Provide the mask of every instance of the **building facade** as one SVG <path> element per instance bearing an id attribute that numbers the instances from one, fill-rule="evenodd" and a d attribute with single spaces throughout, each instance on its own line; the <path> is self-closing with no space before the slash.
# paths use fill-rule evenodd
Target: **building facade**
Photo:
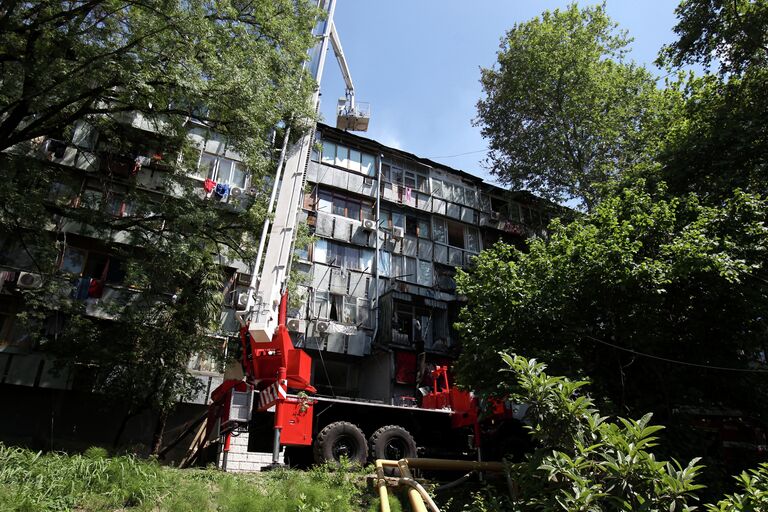
<path id="1" fill-rule="evenodd" d="M 481 178 L 322 124 L 307 168 L 306 191 L 300 220 L 308 225 L 314 241 L 308 246 L 296 248 L 300 300 L 301 306 L 290 308 L 288 325 L 297 346 L 303 348 L 313 357 L 313 385 L 323 394 L 373 400 L 399 405 L 417 405 L 423 380 L 433 366 L 449 364 L 457 356 L 461 344 L 453 328 L 463 301 L 456 291 L 455 277 L 457 268 L 468 266 L 480 251 L 500 240 L 523 247 L 528 237 L 545 235 L 544 229 L 554 212 L 551 205 L 527 193 L 513 193 L 484 182 Z"/>
<path id="2" fill-rule="evenodd" d="M 474 256 L 500 239 L 523 247 L 527 238 L 541 235 L 554 210 L 546 203 L 526 193 L 513 193 L 489 184 L 476 176 L 320 123 L 307 167 L 305 193 L 299 216 L 312 236 L 309 245 L 295 248 L 293 271 L 297 291 L 292 298 L 288 326 L 296 346 L 303 348 L 313 358 L 313 384 L 322 395 L 370 400 L 397 405 L 419 405 L 419 388 L 431 367 L 449 364 L 458 354 L 461 345 L 453 326 L 462 305 L 454 280 L 457 269 L 471 264 Z M 113 305 L 129 303 L 141 292 L 125 281 L 126 268 L 113 249 L 135 243 L 129 233 L 119 230 L 104 232 L 53 214 L 47 232 L 56 247 L 53 275 L 43 277 L 25 249 L 11 236 L 0 239 L 0 387 L 6 397 L 20 396 L 17 386 L 44 392 L 90 392 L 89 367 L 59 364 L 40 345 L 40 340 L 57 334 L 63 319 L 54 311 L 41 325 L 23 321 L 25 291 L 34 290 L 43 279 L 60 279 L 62 294 L 79 305 L 81 314 L 101 322 L 118 321 Z M 57 170 L 45 203 L 54 213 L 57 207 L 92 209 L 95 213 L 125 220 L 141 213 L 130 199 L 138 193 L 159 201 L 179 199 L 187 192 L 235 212 L 247 207 L 255 194 L 243 163 L 222 139 L 193 123 L 188 127 L 194 155 L 186 157 L 188 174 L 180 184 L 169 185 L 167 173 L 180 156 L 164 148 L 151 124 L 134 114 L 123 120 L 132 138 L 142 141 L 143 150 L 126 154 L 104 146 L 95 130 L 79 124 L 69 138 L 41 140 L 25 158 L 36 158 Z M 218 325 L 209 333 L 212 346 L 236 352 L 239 325 L 235 314 L 245 305 L 253 264 L 223 253 L 216 259 L 223 272 L 221 313 Z M 223 377 L 222 358 L 190 353 L 189 371 L 201 382 L 201 391 L 188 402 L 201 408 Z M 40 411 L 42 425 L 71 406 L 51 405 L 50 410 Z M 82 430 L 82 418 L 73 418 L 68 430 Z"/>
<path id="3" fill-rule="evenodd" d="M 100 414 L 88 414 L 92 407 L 69 396 L 87 397 L 93 391 L 95 367 L 54 358 L 44 345 L 58 336 L 75 314 L 100 325 L 120 322 L 123 308 L 134 303 L 142 294 L 142 287 L 130 282 L 125 255 L 143 251 L 131 226 L 146 221 L 153 213 L 153 205 L 171 201 L 215 209 L 217 214 L 234 218 L 255 200 L 250 177 L 239 155 L 203 124 L 190 119 L 187 128 L 191 149 L 182 153 L 168 144 L 151 123 L 137 114 L 126 114 L 119 122 L 123 147 L 115 147 L 93 126 L 79 122 L 70 134 L 43 139 L 0 156 L 4 162 L 28 163 L 29 172 L 51 177 L 40 197 L 41 207 L 49 216 L 42 219 L 44 226 L 33 234 L 7 229 L 0 236 L 0 396 L 9 419 L 0 426 L 0 439 L 41 448 L 67 447 L 78 432 L 91 432 L 94 444 L 112 441 L 103 433 L 116 430 L 122 404 L 106 404 L 97 397 L 85 399 L 90 404 L 102 403 Z M 212 390 L 222 382 L 223 354 L 230 340 L 236 339 L 239 326 L 235 317 L 238 282 L 250 280 L 249 265 L 234 254 L 220 251 L 213 257 L 222 274 L 222 301 L 218 324 L 209 330 L 210 352 L 189 354 L 189 371 L 200 382 L 198 394 L 185 400 L 188 414 L 201 414 Z M 56 290 L 47 298 L 51 311 L 43 318 L 30 319 L 29 304 L 49 290 Z M 138 419 L 132 433 L 137 443 L 146 442 L 152 431 L 152 418 Z M 161 301 L 176 301 L 174 286 L 159 294 Z M 36 255 L 32 243 L 49 248 Z M 157 221 L 157 230 L 164 229 L 163 221 Z M 69 414 L 81 406 L 84 410 L 77 414 Z M 75 218 L 92 218 L 92 224 Z M 180 166 L 186 171 L 178 176 Z"/>

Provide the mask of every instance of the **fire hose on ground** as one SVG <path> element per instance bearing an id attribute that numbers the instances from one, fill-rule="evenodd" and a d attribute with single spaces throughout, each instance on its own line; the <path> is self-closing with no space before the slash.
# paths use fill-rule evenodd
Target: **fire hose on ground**
<path id="1" fill-rule="evenodd" d="M 391 480 L 385 476 L 385 468 L 390 467 L 399 469 L 401 477 L 396 480 L 398 485 L 404 485 L 408 487 L 407 493 L 413 512 L 441 512 L 422 485 L 417 482 L 412 476 L 411 469 L 462 471 L 480 471 L 505 472 L 504 463 L 498 462 L 484 462 L 457 460 L 449 460 L 426 458 L 406 458 L 397 461 L 384 459 L 379 459 L 375 461 L 376 475 L 376 485 L 380 499 L 382 512 L 390 512 L 387 482 Z"/>

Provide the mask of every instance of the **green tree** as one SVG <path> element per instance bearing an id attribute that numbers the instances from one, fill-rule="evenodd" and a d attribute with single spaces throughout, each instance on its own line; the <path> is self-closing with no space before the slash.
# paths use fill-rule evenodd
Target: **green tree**
<path id="1" fill-rule="evenodd" d="M 651 415 L 647 414 L 638 420 L 619 418 L 614 422 L 601 414 L 584 390 L 585 382 L 547 375 L 545 364 L 519 356 L 502 355 L 504 371 L 514 373 L 514 385 L 509 387 L 518 391 L 511 398 L 528 405 L 526 413 L 531 435 L 536 442 L 536 449 L 522 462 L 508 464 L 515 491 L 510 510 L 617 511 L 694 510 L 690 503 L 696 501 L 695 491 L 702 488 L 694 482 L 700 469 L 695 459 L 685 466 L 672 462 L 657 460 L 650 449 L 657 445 L 656 433 L 664 427 L 650 424 Z"/>
<path id="2" fill-rule="evenodd" d="M 625 57 L 630 40 L 606 14 L 604 6 L 580 8 L 574 4 L 563 10 L 546 11 L 540 17 L 514 26 L 502 40 L 496 67 L 482 70 L 481 81 L 485 97 L 478 102 L 476 123 L 489 141 L 490 152 L 488 162 L 491 172 L 503 183 L 517 189 L 526 188 L 553 200 L 578 199 L 588 209 L 593 208 L 601 196 L 603 186 L 631 167 L 646 161 L 652 128 L 660 122 L 658 105 L 661 100 L 653 78 L 644 68 L 627 61 Z"/>
<path id="3" fill-rule="evenodd" d="M 316 12 L 310 2 L 289 0 L 248 2 L 225 0 L 151 0 L 143 3 L 121 0 L 44 0 L 37 2 L 12 1 L 4 3 L 0 19 L 0 75 L 0 150 L 43 136 L 51 136 L 72 127 L 74 122 L 92 114 L 114 115 L 123 112 L 136 112 L 162 123 L 165 130 L 180 133 L 190 115 L 202 121 L 255 160 L 265 148 L 267 131 L 282 119 L 289 119 L 292 113 L 308 114 L 307 94 L 311 89 L 311 80 L 300 78 L 306 50 L 314 43 L 311 32 Z"/>
<path id="4" fill-rule="evenodd" d="M 223 285 L 222 261 L 250 261 L 256 246 L 250 233 L 258 233 L 265 214 L 264 179 L 275 167 L 269 135 L 277 126 L 313 116 L 308 99 L 313 83 L 303 68 L 317 15 L 313 2 L 288 0 L 247 2 L 154 0 L 147 2 L 83 0 L 79 1 L 4 2 L 0 15 L 0 74 L 0 205 L 1 264 L 11 260 L 46 277 L 42 289 L 17 291 L 18 307 L 30 330 L 41 332 L 41 346 L 86 368 L 94 368 L 93 387 L 129 406 L 123 423 L 144 410 L 156 411 L 159 418 L 152 449 L 157 452 L 167 415 L 179 399 L 196 391 L 196 381 L 186 372 L 190 355 L 214 350 L 210 336 L 218 327 Z M 125 274 L 120 295 L 101 307 L 112 323 L 84 315 L 87 305 L 73 297 L 77 282 L 58 266 L 63 253 L 79 241 L 87 240 L 92 249 L 110 255 L 111 269 Z M 245 194 L 224 204 L 203 198 L 199 183 L 188 178 L 197 166 L 200 148 L 187 134 L 224 141 L 246 163 L 255 195 Z M 88 172 L 53 163 L 41 140 L 55 138 L 100 165 Z M 132 207 L 116 215 L 113 206 L 117 200 Z M 42 335 L 52 319 L 57 326 L 55 336 Z M 137 167 L 135 156 L 149 156 Z"/>
<path id="5" fill-rule="evenodd" d="M 710 512 L 744 512 L 764 510 L 768 507 L 768 464 L 762 463 L 758 468 L 743 472 L 735 477 L 739 487 L 739 492 L 727 495 L 715 505 L 708 504 L 706 510 Z"/>
<path id="6" fill-rule="evenodd" d="M 680 39 L 662 49 L 659 62 L 671 67 L 698 64 L 710 69 L 716 64 L 720 73 L 691 76 L 677 84 L 683 100 L 671 120 L 658 156 L 661 172 L 659 178 L 668 182 L 672 194 L 696 192 L 702 200 L 716 204 L 730 196 L 735 188 L 762 194 L 768 193 L 768 182 L 765 171 L 768 161 L 768 96 L 765 85 L 768 81 L 768 5 L 765 0 L 751 1 L 687 0 L 677 8 L 678 22 L 675 31 Z"/>
<path id="7" fill-rule="evenodd" d="M 768 3 L 764 0 L 683 0 L 676 10 L 678 22 L 674 29 L 679 39 L 662 49 L 659 61 L 663 64 L 668 64 L 678 67 L 691 64 L 701 64 L 708 67 L 715 61 L 722 73 L 740 74 L 752 67 L 765 67 L 768 63 Z"/>
<path id="8" fill-rule="evenodd" d="M 460 292 L 468 298 L 458 323 L 463 348 L 458 365 L 461 380 L 473 388 L 493 392 L 498 384 L 498 376 L 488 369 L 500 368 L 496 352 L 507 351 L 548 359 L 557 373 L 593 380 L 596 398 L 613 413 L 636 415 L 652 410 L 664 425 L 686 427 L 674 410 L 687 407 L 740 409 L 756 415 L 765 413 L 766 394 L 764 354 L 766 327 L 764 312 L 768 306 L 768 277 L 765 267 L 768 232 L 766 226 L 768 203 L 759 197 L 739 192 L 719 206 L 705 206 L 694 195 L 665 199 L 663 189 L 652 196 L 642 183 L 602 202 L 593 213 L 564 226 L 555 221 L 549 240 L 533 240 L 527 253 L 500 243 L 478 256 L 472 268 L 458 273 L 457 281 Z M 686 442 L 697 442 L 689 434 L 673 447 L 682 452 Z"/>

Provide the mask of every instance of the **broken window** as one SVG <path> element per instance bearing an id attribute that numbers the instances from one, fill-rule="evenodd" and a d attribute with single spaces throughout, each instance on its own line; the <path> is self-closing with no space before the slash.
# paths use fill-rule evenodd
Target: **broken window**
<path id="1" fill-rule="evenodd" d="M 447 221 L 448 240 L 448 244 L 454 247 L 463 248 L 465 247 L 464 226 L 460 223 L 455 222 L 451 221 Z"/>
<path id="2" fill-rule="evenodd" d="M 405 233 L 409 235 L 416 236 L 418 235 L 418 221 L 416 217 L 410 216 L 406 216 L 406 224 Z"/>

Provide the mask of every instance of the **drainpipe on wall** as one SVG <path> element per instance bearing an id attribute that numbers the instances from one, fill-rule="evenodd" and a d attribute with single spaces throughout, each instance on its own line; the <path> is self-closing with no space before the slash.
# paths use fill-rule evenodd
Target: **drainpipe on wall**
<path id="1" fill-rule="evenodd" d="M 378 158 L 377 169 L 376 194 L 376 202 L 375 221 L 376 225 L 374 233 L 375 234 L 374 283 L 374 288 L 375 306 L 372 301 L 371 311 L 374 315 L 374 330 L 372 338 L 372 344 L 375 342 L 379 327 L 379 267 L 380 249 L 379 230 L 380 212 L 381 174 L 383 154 L 379 154 Z"/>

